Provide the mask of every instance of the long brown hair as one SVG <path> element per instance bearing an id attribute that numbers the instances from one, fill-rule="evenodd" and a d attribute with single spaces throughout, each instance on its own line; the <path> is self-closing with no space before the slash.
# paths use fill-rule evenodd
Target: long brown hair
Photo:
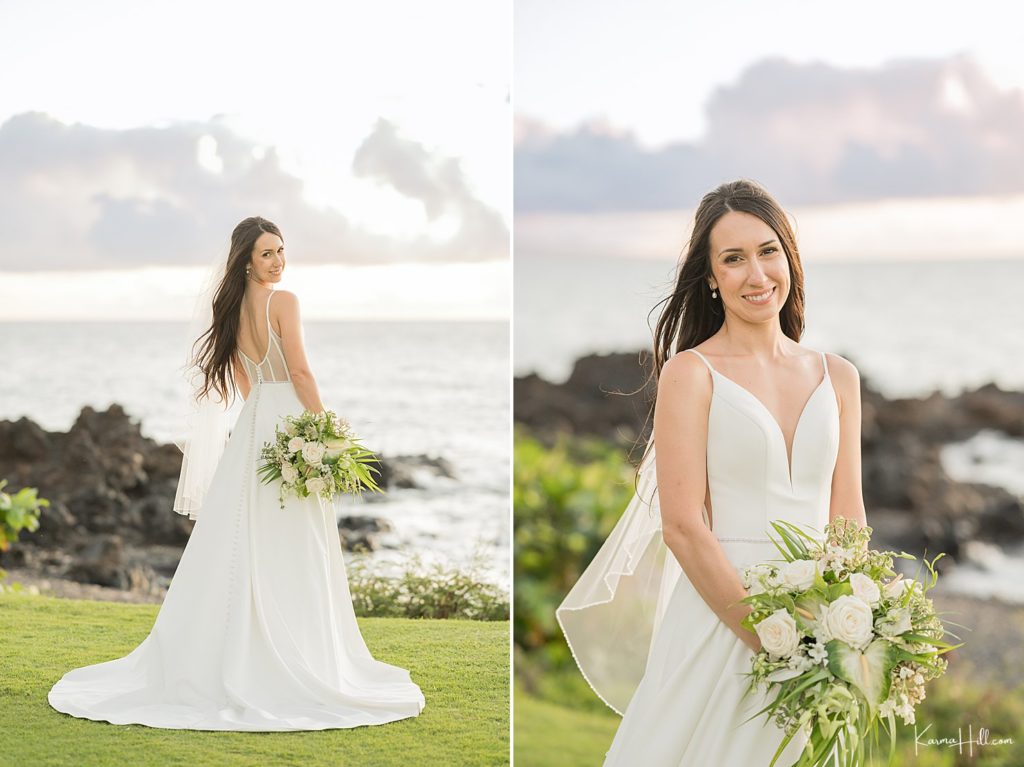
<path id="1" fill-rule="evenodd" d="M 714 225 L 726 212 L 737 211 L 754 215 L 773 229 L 780 241 L 788 261 L 791 278 L 790 292 L 780 312 L 781 331 L 795 341 L 799 341 L 804 330 L 804 277 L 795 236 L 785 212 L 764 188 L 751 180 L 741 179 L 721 185 L 703 197 L 695 214 L 695 221 L 685 257 L 680 263 L 673 292 L 659 303 L 664 305 L 654 332 L 654 376 L 658 375 L 666 361 L 675 353 L 697 345 L 716 333 L 725 321 L 720 297 L 712 299 L 709 284 L 711 274 L 710 234 Z"/>
<path id="2" fill-rule="evenodd" d="M 773 229 L 779 239 L 788 262 L 791 279 L 790 293 L 780 312 L 780 322 L 783 333 L 798 342 L 804 330 L 804 276 L 795 235 L 785 212 L 775 199 L 758 183 L 746 178 L 721 184 L 703 197 L 696 211 L 693 230 L 683 257 L 679 265 L 672 292 L 652 309 L 651 314 L 663 305 L 654 331 L 653 348 L 653 364 L 645 387 L 650 393 L 651 405 L 647 421 L 652 421 L 657 392 L 657 381 L 665 362 L 677 352 L 694 347 L 716 333 L 725 321 L 721 296 L 712 299 L 709 279 L 712 275 L 710 245 L 710 237 L 713 226 L 725 214 L 732 211 L 744 212 L 756 216 Z"/>
<path id="3" fill-rule="evenodd" d="M 236 353 L 241 307 L 247 281 L 246 268 L 251 262 L 251 254 L 260 235 L 269 232 L 283 238 L 278 227 L 267 219 L 254 215 L 243 220 L 233 229 L 224 275 L 216 290 L 212 307 L 213 318 L 211 325 L 193 344 L 193 364 L 203 373 L 204 381 L 199 397 L 216 392 L 223 402 L 235 390 L 231 367 L 232 357 Z"/>

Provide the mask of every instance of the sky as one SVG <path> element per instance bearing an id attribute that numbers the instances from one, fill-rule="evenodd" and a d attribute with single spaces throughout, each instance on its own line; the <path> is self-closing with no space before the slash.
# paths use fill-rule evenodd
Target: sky
<path id="1" fill-rule="evenodd" d="M 260 214 L 282 227 L 289 261 L 281 287 L 298 293 L 307 319 L 382 318 L 508 319 L 510 306 L 511 130 L 511 11 L 508 3 L 449 0 L 433 3 L 219 2 L 0 2 L 0 27 L 8 32 L 0 56 L 0 70 L 13 73 L 0 92 L 0 276 L 6 287 L 0 319 L 187 319 L 198 282 L 212 263 L 225 257 L 232 227 L 245 216 Z"/>
<path id="2" fill-rule="evenodd" d="M 1014 8 L 1010 3 L 976 2 L 968 13 L 953 3 L 859 3 L 854 7 L 786 0 L 774 3 L 686 4 L 640 0 L 636 3 L 520 0 L 515 7 L 514 61 L 516 258 L 527 259 L 572 249 L 578 253 L 675 258 L 685 237 L 686 224 L 701 196 L 720 182 L 746 176 L 763 183 L 795 219 L 816 247 L 807 250 L 822 258 L 1024 257 L 1024 233 L 1007 231 L 1024 208 L 1024 58 L 1019 55 Z"/>

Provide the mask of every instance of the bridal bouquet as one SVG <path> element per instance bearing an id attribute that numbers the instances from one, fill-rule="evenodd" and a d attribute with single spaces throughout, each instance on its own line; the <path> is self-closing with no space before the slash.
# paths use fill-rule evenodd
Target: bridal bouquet
<path id="1" fill-rule="evenodd" d="M 371 451 L 365 448 L 354 435 L 348 422 L 329 410 L 316 414 L 306 411 L 297 417 L 286 415 L 275 431 L 275 439 L 264 444 L 260 454 L 261 463 L 257 470 L 264 484 L 281 479 L 279 498 L 283 510 L 285 494 L 290 492 L 299 497 L 318 495 L 326 501 L 341 492 L 361 493 L 364 487 L 376 492 L 382 492 L 370 472 L 379 474 L 379 470 L 369 464 L 379 462 Z"/>
<path id="2" fill-rule="evenodd" d="M 895 715 L 906 724 L 914 724 L 915 706 L 925 698 L 925 682 L 943 675 L 947 661 L 939 656 L 959 646 L 943 642 L 945 630 L 926 592 L 938 582 L 934 564 L 943 554 L 923 563 L 929 572 L 928 583 L 895 575 L 892 558 L 917 559 L 907 553 L 879 552 L 868 547 L 871 530 L 842 517 L 827 525 L 823 542 L 787 522 L 771 522 L 782 541 L 771 538 L 785 561 L 753 565 L 741 574 L 750 595 L 742 601 L 753 608 L 742 624 L 760 637 L 763 648 L 753 657 L 748 693 L 756 688 L 775 692 L 774 701 L 753 716 L 768 713 L 786 734 L 770 765 L 801 729 L 809 736 L 804 750 L 794 767 L 817 767 L 833 763 L 833 749 L 839 752 L 839 765 L 865 765 L 865 745 L 870 739 L 877 746 L 879 724 L 888 731 L 890 764 L 895 751 Z"/>

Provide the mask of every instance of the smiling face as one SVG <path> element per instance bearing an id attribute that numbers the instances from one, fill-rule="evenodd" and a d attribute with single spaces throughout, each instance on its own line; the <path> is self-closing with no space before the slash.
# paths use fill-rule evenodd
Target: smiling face
<path id="1" fill-rule="evenodd" d="M 788 296 L 790 287 L 790 273 L 788 260 L 777 235 L 771 227 L 755 215 L 737 211 L 729 211 L 719 218 L 712 228 L 709 235 L 711 268 L 710 286 L 717 289 L 726 310 L 753 322 L 759 322 L 779 313 Z"/>
<path id="2" fill-rule="evenodd" d="M 250 278 L 265 285 L 280 282 L 285 265 L 285 258 L 283 240 L 276 234 L 269 232 L 264 232 L 259 236 L 254 245 L 251 257 L 251 273 Z"/>

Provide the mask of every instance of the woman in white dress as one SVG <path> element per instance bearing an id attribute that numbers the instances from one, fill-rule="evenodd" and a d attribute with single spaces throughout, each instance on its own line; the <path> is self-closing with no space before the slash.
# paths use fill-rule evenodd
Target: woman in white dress
<path id="1" fill-rule="evenodd" d="M 230 250 L 209 309 L 212 319 L 208 329 L 196 342 L 196 379 L 203 394 L 216 393 L 220 406 L 206 396 L 191 424 L 174 510 L 197 520 L 149 636 L 127 656 L 66 672 L 47 696 L 52 707 L 76 717 L 170 729 L 265 731 L 329 729 L 381 724 L 419 715 L 425 698 L 406 670 L 375 660 L 365 645 L 354 615 L 332 502 L 287 495 L 281 510 L 276 483 L 263 485 L 256 474 L 260 446 L 271 439 L 283 416 L 325 410 L 304 351 L 298 300 L 293 293 L 274 289 L 287 265 L 280 230 L 268 220 L 255 216 L 240 222 L 232 234 Z M 227 443 L 224 404 L 234 388 L 246 399 Z"/>
<path id="2" fill-rule="evenodd" d="M 744 722 L 769 701 L 762 691 L 746 695 L 751 658 L 761 645 L 757 636 L 740 625 L 750 608 L 739 603 L 747 594 L 739 574 L 744 566 L 781 557 L 767 537 L 771 520 L 785 520 L 821 531 L 830 520 L 841 515 L 865 524 L 860 465 L 860 387 L 857 369 L 841 356 L 808 350 L 799 343 L 804 327 L 803 272 L 793 231 L 782 208 L 758 184 L 744 180 L 724 184 L 705 196 L 696 212 L 693 232 L 672 293 L 666 300 L 655 332 L 654 371 L 657 381 L 653 434 L 640 469 L 637 493 L 611 535 L 556 613 L 581 669 L 597 693 L 623 717 L 604 764 L 652 767 L 767 766 L 781 743 L 784 731 L 763 716 Z M 778 764 L 793 764 L 806 740 L 800 732 L 782 753 Z"/>

